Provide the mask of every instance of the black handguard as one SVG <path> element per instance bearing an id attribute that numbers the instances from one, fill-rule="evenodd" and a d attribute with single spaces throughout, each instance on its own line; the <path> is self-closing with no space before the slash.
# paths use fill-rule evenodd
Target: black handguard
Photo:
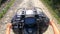
<path id="1" fill-rule="evenodd" d="M 15 15 L 11 21 L 13 28 L 14 29 L 15 28 L 16 29 L 23 28 L 23 23 L 24 25 L 23 20 L 21 20 L 21 16 L 19 15 Z"/>
<path id="2" fill-rule="evenodd" d="M 31 28 L 33 25 L 34 27 L 37 26 L 37 27 L 40 33 L 44 33 L 47 29 L 49 25 L 49 22 L 50 22 L 49 18 L 43 12 L 41 12 L 41 10 L 39 11 L 39 10 L 24 10 L 24 11 L 20 11 L 21 14 L 19 15 L 16 14 L 11 21 L 13 27 L 13 29 L 20 29 L 20 32 L 22 28 L 24 30 L 24 28 L 27 28 L 28 27 L 28 28 Z M 29 20 L 31 17 L 34 22 L 34 23 L 31 22 L 31 24 Z M 34 12 L 30 14 L 27 13 L 28 11 Z M 26 20 L 26 18 L 29 18 Z M 28 25 L 26 26 L 26 25 Z M 18 12 L 19 13 L 19 12 Z M 29 22 L 28 21 L 29 21 Z M 27 23 L 28 22 L 28 23 Z"/>
<path id="3" fill-rule="evenodd" d="M 44 16 L 39 17 L 39 31 L 43 33 L 46 31 L 49 25 L 50 20 L 49 19 L 45 14 L 41 14 Z"/>

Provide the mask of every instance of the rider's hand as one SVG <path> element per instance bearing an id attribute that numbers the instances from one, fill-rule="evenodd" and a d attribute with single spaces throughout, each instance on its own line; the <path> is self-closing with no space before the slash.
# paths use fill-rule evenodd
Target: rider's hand
<path id="1" fill-rule="evenodd" d="M 7 26 L 6 30 L 6 34 L 10 34 L 10 29 L 12 28 L 12 24 L 10 23 L 8 23 Z"/>
<path id="2" fill-rule="evenodd" d="M 53 20 L 50 20 L 50 25 L 53 26 L 54 22 Z"/>
<path id="3" fill-rule="evenodd" d="M 10 23 L 8 23 L 7 26 L 7 28 L 12 28 L 12 24 Z"/>
<path id="4" fill-rule="evenodd" d="M 55 24 L 53 20 L 51 20 L 50 23 L 51 27 L 52 26 L 54 33 L 55 34 L 60 34 L 58 29 Z"/>

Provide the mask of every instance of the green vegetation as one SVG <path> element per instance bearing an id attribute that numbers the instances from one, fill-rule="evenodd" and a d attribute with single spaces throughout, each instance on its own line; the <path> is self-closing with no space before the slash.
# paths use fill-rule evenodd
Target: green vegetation
<path id="1" fill-rule="evenodd" d="M 59 24 L 60 21 L 60 0 L 41 0 L 47 7 L 55 18 L 56 18 Z"/>
<path id="2" fill-rule="evenodd" d="M 12 5 L 14 2 L 14 0 L 11 0 L 2 11 L 0 14 L 0 20 L 2 18 L 7 11 Z"/>
<path id="3" fill-rule="evenodd" d="M 1 5 L 1 4 L 5 2 L 6 1 L 8 0 L 0 0 L 0 7 Z"/>

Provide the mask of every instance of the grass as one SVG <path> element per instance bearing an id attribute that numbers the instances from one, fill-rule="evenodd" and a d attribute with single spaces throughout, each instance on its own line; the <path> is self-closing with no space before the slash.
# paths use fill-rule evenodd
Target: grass
<path id="1" fill-rule="evenodd" d="M 11 7 L 15 0 L 11 0 L 2 11 L 0 14 L 0 19 L 4 16 L 10 7 Z"/>
<path id="2" fill-rule="evenodd" d="M 57 11 L 58 10 L 54 10 L 49 4 L 49 3 L 46 2 L 48 1 L 41 0 L 45 5 L 51 13 L 53 17 L 57 19 L 58 23 L 59 24 L 60 24 L 60 20 L 56 13 Z"/>

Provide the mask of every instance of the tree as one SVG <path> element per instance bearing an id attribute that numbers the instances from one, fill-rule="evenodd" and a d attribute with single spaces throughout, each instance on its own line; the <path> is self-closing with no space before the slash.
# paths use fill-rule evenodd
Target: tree
<path id="1" fill-rule="evenodd" d="M 1 5 L 1 1 L 3 0 L 0 0 L 0 7 Z"/>
<path id="2" fill-rule="evenodd" d="M 8 0 L 0 0 L 0 7 L 1 5 L 1 4 L 5 2 L 6 1 Z"/>

